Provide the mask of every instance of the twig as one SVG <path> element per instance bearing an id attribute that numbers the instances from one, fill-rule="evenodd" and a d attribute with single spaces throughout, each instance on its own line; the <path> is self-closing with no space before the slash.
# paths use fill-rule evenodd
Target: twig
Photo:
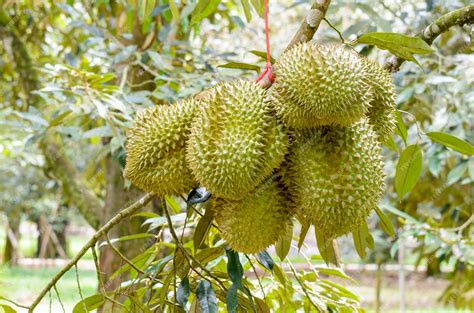
<path id="1" fill-rule="evenodd" d="M 64 306 L 60 297 L 60 295 L 56 285 L 53 286 L 53 287 L 56 294 L 61 307 L 63 312 L 65 313 L 66 312 Z"/>
<path id="2" fill-rule="evenodd" d="M 311 298 L 311 297 L 306 289 L 306 288 L 299 278 L 297 273 L 290 260 L 288 259 L 287 258 L 287 262 L 294 276 L 298 283 L 301 287 L 306 296 L 312 305 L 318 312 L 322 312 L 321 308 L 316 305 Z"/>
<path id="3" fill-rule="evenodd" d="M 263 294 L 264 299 L 266 299 L 266 295 L 260 278 L 258 275 L 256 268 L 254 264 L 251 260 L 249 256 L 246 254 L 244 254 L 245 256 L 248 260 L 251 265 L 252 268 L 254 272 L 257 279 L 259 285 Z"/>
<path id="4" fill-rule="evenodd" d="M 93 257 L 95 266 L 96 268 L 97 277 L 99 284 L 99 286 L 102 290 L 104 294 L 106 293 L 104 284 L 102 278 L 99 262 L 97 254 L 95 250 L 95 244 L 94 246 L 90 248 L 92 252 Z"/>
<path id="5" fill-rule="evenodd" d="M 107 223 L 98 230 L 89 241 L 85 244 L 74 258 L 58 272 L 42 291 L 29 307 L 29 312 L 33 312 L 34 309 L 39 303 L 50 289 L 60 280 L 62 276 L 74 266 L 90 248 L 94 246 L 101 237 L 105 234 L 113 227 L 121 222 L 121 221 L 130 216 L 140 209 L 144 207 L 147 203 L 151 201 L 154 196 L 154 193 L 148 193 L 140 199 L 128 207 L 121 211 L 116 215 Z"/>
<path id="6" fill-rule="evenodd" d="M 223 290 L 227 290 L 226 286 L 225 286 L 219 278 L 214 275 L 198 260 L 187 251 L 180 241 L 174 229 L 170 215 L 168 211 L 168 205 L 163 201 L 165 205 L 164 210 L 168 223 L 170 230 L 170 232 L 176 244 L 183 253 L 183 254 L 187 259 L 192 261 L 198 265 L 203 271 L 217 282 Z M 190 264 L 190 268 L 192 269 L 200 276 L 204 279 L 208 280 L 207 278 L 197 271 L 192 267 L 192 264 Z"/>
<path id="7" fill-rule="evenodd" d="M 49 313 L 53 312 L 52 311 L 52 300 L 51 291 L 48 291 L 49 301 Z"/>
<path id="8" fill-rule="evenodd" d="M 425 28 L 418 36 L 424 40 L 430 46 L 436 38 L 441 34 L 446 31 L 450 28 L 454 26 L 462 26 L 466 24 L 470 24 L 474 23 L 474 5 L 470 5 L 453 11 L 443 15 L 437 19 L 432 23 Z M 392 72 L 397 72 L 402 64 L 405 60 L 401 58 L 395 56 L 391 56 L 385 63 L 384 67 L 388 70 Z"/>
<path id="9" fill-rule="evenodd" d="M 323 20 L 327 23 L 329 27 L 333 29 L 338 35 L 342 43 L 346 43 L 346 41 L 343 36 L 341 32 L 326 18 L 323 18 Z"/>
<path id="10" fill-rule="evenodd" d="M 82 291 L 80 284 L 79 274 L 77 264 L 75 264 L 74 267 L 75 267 L 76 277 L 78 289 L 82 304 L 84 311 L 88 312 L 87 311 L 87 308 L 85 302 L 84 304 L 84 299 Z"/>
<path id="11" fill-rule="evenodd" d="M 468 227 L 470 224 L 474 222 L 474 215 L 471 215 L 469 219 L 464 223 L 460 226 L 453 228 L 449 229 L 449 230 L 461 233 L 464 229 Z"/>
<path id="12" fill-rule="evenodd" d="M 108 244 L 117 255 L 124 261 L 128 264 L 137 272 L 141 274 L 145 274 L 143 273 L 145 272 L 140 269 L 124 255 L 120 252 L 120 250 L 115 247 L 115 245 L 111 242 L 109 237 L 108 236 L 108 235 L 103 236 L 105 237 Z"/>

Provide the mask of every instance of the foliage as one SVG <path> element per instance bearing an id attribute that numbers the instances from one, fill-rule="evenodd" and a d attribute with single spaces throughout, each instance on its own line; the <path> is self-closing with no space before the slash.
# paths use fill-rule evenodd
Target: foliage
<path id="1" fill-rule="evenodd" d="M 19 1 L 15 4 L 0 2 L 5 11 L 0 14 L 2 46 L 0 85 L 1 149 L 2 197 L 2 211 L 53 210 L 60 183 L 42 174 L 49 155 L 40 149 L 49 133 L 59 138 L 60 155 L 66 155 L 81 174 L 80 180 L 100 201 L 104 200 L 107 184 L 105 159 L 108 155 L 124 167 L 126 132 L 137 112 L 148 106 L 165 104 L 194 95 L 218 81 L 230 79 L 241 69 L 241 76 L 249 75 L 260 66 L 265 55 L 252 44 L 247 47 L 258 59 L 252 63 L 237 60 L 232 45 L 225 49 L 212 49 L 222 43 L 212 38 L 252 31 L 251 16 L 263 12 L 263 1 L 161 1 L 90 1 L 42 2 Z M 443 33 L 433 52 L 417 38 L 400 34 L 412 34 L 423 27 L 428 15 L 436 16 L 454 9 L 453 4 L 433 5 L 429 0 L 421 10 L 415 1 L 404 1 L 396 9 L 381 3 L 374 8 L 366 2 L 335 2 L 327 15 L 333 26 L 323 30 L 318 41 L 342 40 L 361 53 L 373 57 L 380 56 L 380 51 L 364 44 L 373 45 L 410 61 L 417 61 L 412 54 L 419 54 L 417 65 L 407 64 L 394 76 L 399 90 L 397 136 L 386 145 L 393 150 L 386 151 L 389 192 L 378 213 L 382 230 L 392 236 L 395 232 L 390 220 L 396 216 L 398 239 L 414 239 L 420 262 L 454 265 L 452 283 L 442 300 L 464 308 L 472 303 L 465 281 L 472 278 L 472 194 L 470 190 L 474 179 L 471 124 L 474 80 L 472 51 L 467 33 L 461 28 Z M 160 209 L 163 213 L 141 212 L 132 218 L 142 220 L 143 232 L 101 242 L 102 247 L 131 240 L 143 249 L 131 259 L 119 255 L 125 264 L 108 279 L 121 278 L 120 288 L 106 292 L 101 280 L 98 294 L 85 296 L 76 306 L 75 312 L 87 311 L 103 304 L 119 306 L 127 310 L 149 311 L 158 308 L 211 312 L 219 310 L 272 311 L 281 308 L 326 311 L 361 311 L 358 297 L 342 286 L 322 276 L 350 279 L 341 269 L 313 265 L 313 259 L 338 261 L 330 242 L 319 246 L 321 256 L 307 257 L 308 269 L 299 272 L 287 257 L 289 247 L 303 244 L 308 229 L 303 220 L 299 236 L 288 235 L 277 244 L 276 257 L 267 252 L 251 255 L 243 255 L 227 250 L 205 209 L 209 196 L 201 189 L 193 191 L 186 201 L 179 197 L 162 199 Z M 363 228 L 354 237 L 358 252 L 362 258 L 375 245 L 369 228 Z M 387 245 L 381 252 L 385 261 L 393 257 L 399 247 L 396 241 L 387 256 Z M 347 8 L 357 13 L 349 26 L 344 23 Z M 286 39 L 285 27 L 281 27 L 281 37 Z M 2 132 L 6 126 L 13 132 Z"/>

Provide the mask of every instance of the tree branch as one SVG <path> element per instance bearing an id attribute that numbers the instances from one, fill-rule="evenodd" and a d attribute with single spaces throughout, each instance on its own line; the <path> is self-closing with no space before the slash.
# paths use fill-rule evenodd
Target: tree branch
<path id="1" fill-rule="evenodd" d="M 29 307 L 29 312 L 33 312 L 34 309 L 44 297 L 56 284 L 66 272 L 78 263 L 78 262 L 87 251 L 88 249 L 93 248 L 99 239 L 104 235 L 113 227 L 121 222 L 121 221 L 130 216 L 150 202 L 155 195 L 151 193 L 148 193 L 140 199 L 126 208 L 121 211 L 116 215 L 107 223 L 99 229 L 89 241 L 85 244 L 74 258 L 58 272 Z"/>
<path id="2" fill-rule="evenodd" d="M 305 19 L 300 26 L 300 27 L 288 45 L 286 49 L 287 50 L 295 45 L 299 43 L 307 42 L 311 40 L 319 27 L 321 22 L 324 18 L 327 11 L 330 5 L 331 0 L 316 0 L 312 6 Z"/>
<path id="3" fill-rule="evenodd" d="M 464 7 L 445 14 L 441 16 L 432 23 L 425 28 L 418 36 L 424 40 L 430 46 L 438 36 L 450 28 L 454 26 L 462 26 L 466 24 L 474 24 L 474 5 L 470 5 L 465 7 Z M 392 55 L 385 63 L 384 67 L 391 72 L 397 72 L 402 64 L 405 60 Z"/>
<path id="4" fill-rule="evenodd" d="M 310 10 L 302 23 L 290 42 L 286 47 L 285 51 L 296 45 L 300 43 L 307 42 L 311 40 L 318 29 L 322 20 L 324 19 L 328 9 L 330 5 L 331 0 L 315 0 Z M 257 83 L 264 88 L 269 88 L 272 84 L 267 74 Z"/>

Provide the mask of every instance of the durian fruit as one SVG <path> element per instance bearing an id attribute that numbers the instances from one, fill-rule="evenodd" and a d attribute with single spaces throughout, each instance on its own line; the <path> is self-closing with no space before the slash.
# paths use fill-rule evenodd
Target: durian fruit
<path id="1" fill-rule="evenodd" d="M 197 185 L 190 170 L 186 164 L 185 155 L 185 144 L 190 132 L 190 126 L 198 106 L 195 100 L 189 99 L 180 101 L 171 105 L 161 105 L 148 108 L 138 114 L 134 121 L 133 126 L 130 130 L 127 146 L 127 158 L 124 176 L 140 189 L 149 192 L 153 192 L 161 196 L 174 194 L 178 195 L 187 192 Z"/>
<path id="2" fill-rule="evenodd" d="M 372 90 L 365 80 L 366 73 L 364 63 L 357 53 L 340 45 L 317 45 L 310 43 L 302 43 L 291 48 L 282 54 L 274 66 L 275 80 L 270 93 L 270 97 L 277 113 L 284 123 L 291 127 L 301 129 L 327 125 L 337 125 L 348 126 L 358 121 L 368 112 L 372 98 Z"/>
<path id="3" fill-rule="evenodd" d="M 236 251 L 250 254 L 259 252 L 274 244 L 280 237 L 284 235 L 291 224 L 291 218 L 292 212 L 288 203 L 277 182 L 269 178 L 254 190 L 250 192 L 240 200 L 214 199 L 212 205 L 214 212 L 216 222 L 223 238 L 228 244 L 230 248 Z"/>
<path id="4" fill-rule="evenodd" d="M 377 63 L 368 59 L 364 59 L 367 74 L 366 79 L 368 84 L 370 85 L 374 92 L 374 97 L 371 103 L 371 106 L 367 115 L 376 133 L 378 134 L 380 142 L 384 143 L 392 136 L 396 123 L 396 96 L 395 87 L 390 73 Z"/>
<path id="5" fill-rule="evenodd" d="M 381 148 L 376 135 L 365 117 L 356 124 L 346 127 L 335 126 L 300 132 L 295 134 L 292 152 L 288 156 L 289 165 L 284 175 L 284 180 L 288 187 L 296 209 L 328 238 L 336 238 L 357 229 L 364 223 L 366 218 L 382 196 L 384 184 L 383 162 L 381 156 Z"/>
<path id="6" fill-rule="evenodd" d="M 287 151 L 287 134 L 283 127 L 271 113 L 266 98 L 266 91 L 256 84 L 248 81 L 236 81 L 218 84 L 206 97 L 201 100 L 203 104 L 201 112 L 193 122 L 192 130 L 187 150 L 187 161 L 199 183 L 216 196 L 229 199 L 239 199 L 252 190 L 269 176 L 282 162 Z"/>

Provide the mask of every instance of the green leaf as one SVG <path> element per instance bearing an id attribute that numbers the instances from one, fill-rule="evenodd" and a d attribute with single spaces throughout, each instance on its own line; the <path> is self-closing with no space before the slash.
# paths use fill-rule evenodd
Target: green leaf
<path id="1" fill-rule="evenodd" d="M 205 18 L 212 14 L 214 12 L 215 12 L 220 2 L 220 0 L 199 0 L 196 6 L 191 15 L 191 20 L 190 24 L 192 25 L 196 24 L 200 22 Z"/>
<path id="2" fill-rule="evenodd" d="M 216 259 L 221 256 L 222 256 L 224 251 L 222 247 L 210 247 L 212 248 L 207 248 L 202 250 L 198 253 L 195 256 L 198 261 L 202 264 L 204 265 Z"/>
<path id="3" fill-rule="evenodd" d="M 160 217 L 157 213 L 149 212 L 138 212 L 140 213 L 136 213 L 132 215 L 132 219 L 134 217 L 138 217 L 153 218 Z"/>
<path id="4" fill-rule="evenodd" d="M 53 127 L 58 125 L 68 116 L 73 112 L 69 110 L 68 110 L 60 113 L 58 113 L 53 115 L 52 118 L 49 123 L 49 127 Z"/>
<path id="5" fill-rule="evenodd" d="M 247 22 L 250 22 L 252 18 L 252 15 L 250 5 L 248 0 L 242 0 L 242 5 Z"/>
<path id="6" fill-rule="evenodd" d="M 265 60 L 267 59 L 267 53 L 264 51 L 254 50 L 253 50 L 249 51 L 249 52 L 255 55 L 260 57 Z M 275 59 L 274 58 L 270 56 L 270 61 L 273 65 L 275 63 Z"/>
<path id="7" fill-rule="evenodd" d="M 333 243 L 333 239 L 325 236 L 323 232 L 321 232 L 315 225 L 315 233 L 318 249 L 321 256 L 326 263 L 327 264 L 332 263 L 338 266 L 338 262 L 335 250 L 334 249 Z"/>
<path id="8" fill-rule="evenodd" d="M 236 285 L 234 284 L 227 290 L 226 299 L 227 312 L 233 313 L 237 312 L 238 304 L 238 289 Z"/>
<path id="9" fill-rule="evenodd" d="M 291 246 L 293 231 L 293 225 L 286 230 L 286 232 L 279 239 L 275 244 L 275 250 L 277 254 L 281 261 L 283 261 L 289 253 Z"/>
<path id="10" fill-rule="evenodd" d="M 133 240 L 140 239 L 155 237 L 155 235 L 151 233 L 139 233 L 137 234 L 126 236 L 111 239 L 110 241 L 112 244 L 118 242 Z M 101 247 L 107 245 L 109 244 L 107 243 L 109 242 L 105 241 L 98 246 Z"/>
<path id="11" fill-rule="evenodd" d="M 322 280 L 321 281 L 321 286 L 325 285 L 331 288 L 332 289 L 336 290 L 341 294 L 356 301 L 359 301 L 359 298 L 353 293 L 348 290 L 342 286 L 329 280 L 324 279 Z"/>
<path id="12" fill-rule="evenodd" d="M 300 235 L 298 243 L 298 250 L 300 250 L 303 244 L 308 231 L 311 225 L 311 224 L 303 222 L 302 221 L 301 226 Z"/>
<path id="13" fill-rule="evenodd" d="M 166 203 L 169 207 L 173 209 L 174 213 L 176 214 L 180 213 L 181 209 L 178 202 L 177 202 L 175 198 L 167 196 L 165 198 Z"/>
<path id="14" fill-rule="evenodd" d="M 260 66 L 255 65 L 246 63 L 236 62 L 230 62 L 222 65 L 220 65 L 217 67 L 235 69 L 248 70 L 252 70 L 257 72 L 258 74 L 260 71 Z"/>
<path id="15" fill-rule="evenodd" d="M 41 117 L 39 112 L 36 113 L 36 114 L 32 112 L 20 112 L 14 111 L 16 112 L 12 112 L 23 119 L 30 121 L 33 125 L 42 126 L 46 126 L 46 128 L 49 124 L 48 121 L 47 121 Z"/>
<path id="16" fill-rule="evenodd" d="M 395 231 L 393 226 L 390 220 L 383 212 L 380 208 L 376 207 L 375 210 L 380 220 L 382 228 L 386 234 L 390 236 L 391 237 L 395 236 Z"/>
<path id="17" fill-rule="evenodd" d="M 275 264 L 272 258 L 266 250 L 259 252 L 256 256 L 257 259 L 260 264 L 261 264 L 267 269 L 271 271 L 273 271 L 274 264 Z"/>
<path id="18" fill-rule="evenodd" d="M 161 216 L 153 218 L 149 218 L 142 223 L 142 225 L 145 225 L 150 224 L 148 231 L 150 231 L 163 226 L 167 224 L 168 223 L 166 217 Z M 181 213 L 179 214 L 173 215 L 172 214 L 171 219 L 173 223 L 177 223 L 184 222 L 186 218 L 186 214 L 185 213 Z"/>
<path id="19" fill-rule="evenodd" d="M 393 151 L 398 152 L 398 147 L 395 142 L 393 138 L 394 137 L 390 137 L 384 144 L 385 146 Z"/>
<path id="20" fill-rule="evenodd" d="M 169 0 L 169 7 L 172 14 L 173 18 L 175 21 L 179 21 L 180 16 L 179 11 L 174 1 L 175 0 Z"/>
<path id="21" fill-rule="evenodd" d="M 417 63 L 419 66 L 419 64 L 412 54 L 426 54 L 434 51 L 428 44 L 419 37 L 413 37 L 397 33 L 377 32 L 372 32 L 360 36 L 357 40 L 358 43 L 373 45 L 383 50 L 387 50 L 398 57 Z"/>
<path id="22" fill-rule="evenodd" d="M 214 216 L 212 211 L 210 210 L 206 210 L 204 215 L 202 216 L 197 225 L 195 230 L 193 239 L 194 243 L 194 249 L 196 250 L 201 248 L 207 237 L 211 228 L 213 219 Z"/>
<path id="23" fill-rule="evenodd" d="M 474 146 L 467 142 L 455 136 L 446 133 L 440 132 L 430 132 L 426 134 L 432 140 L 436 142 L 463 154 L 470 155 L 474 155 Z"/>
<path id="24" fill-rule="evenodd" d="M 186 278 L 182 279 L 178 287 L 177 291 L 176 300 L 181 307 L 185 309 L 187 302 L 190 295 L 190 288 L 189 281 L 188 277 L 184 277 Z"/>
<path id="25" fill-rule="evenodd" d="M 415 218 L 408 214 L 390 205 L 384 205 L 384 208 L 388 211 L 400 217 L 404 218 L 404 219 L 413 223 L 418 223 L 418 222 Z"/>
<path id="26" fill-rule="evenodd" d="M 396 113 L 396 127 L 395 131 L 402 139 L 406 146 L 407 140 L 407 129 L 401 116 L 400 111 L 397 110 Z"/>
<path id="27" fill-rule="evenodd" d="M 236 287 L 240 289 L 242 286 L 243 268 L 241 262 L 240 264 L 239 254 L 236 252 L 232 250 L 228 249 L 226 249 L 226 254 L 228 259 L 227 266 L 227 270 L 229 277 Z"/>
<path id="28" fill-rule="evenodd" d="M 264 300 L 257 297 L 254 297 L 257 307 L 257 312 L 262 313 L 269 313 L 271 312 L 268 306 Z"/>
<path id="29" fill-rule="evenodd" d="M 408 146 L 401 154 L 397 166 L 396 170 L 395 183 L 395 187 L 399 198 L 402 199 L 404 195 L 410 191 L 416 184 L 420 176 L 422 168 L 422 152 L 417 144 Z"/>
<path id="30" fill-rule="evenodd" d="M 96 294 L 91 296 L 87 297 L 80 301 L 75 305 L 73 309 L 73 313 L 78 313 L 89 312 L 96 309 L 102 305 L 105 301 L 104 295 L 100 294 Z"/>
<path id="31" fill-rule="evenodd" d="M 252 4 L 252 5 L 260 17 L 263 17 L 264 15 L 264 0 L 251 0 Z"/>
<path id="32" fill-rule="evenodd" d="M 448 174 L 446 182 L 447 185 L 450 185 L 458 181 L 468 169 L 468 163 L 466 162 L 462 162 L 458 165 L 448 173 Z"/>
<path id="33" fill-rule="evenodd" d="M 273 272 L 278 281 L 283 285 L 285 285 L 286 281 L 286 276 L 285 274 L 280 267 L 276 264 L 275 264 L 273 268 Z"/>
<path id="34" fill-rule="evenodd" d="M 369 231 L 367 223 L 366 222 L 362 224 L 363 231 L 365 235 L 365 239 L 367 247 L 372 250 L 375 248 L 375 243 L 373 238 Z"/>
<path id="35" fill-rule="evenodd" d="M 5 304 L 0 304 L 0 308 L 2 308 L 4 313 L 16 313 L 17 311 L 10 306 Z"/>
<path id="36" fill-rule="evenodd" d="M 357 252 L 361 259 L 365 258 L 366 254 L 366 245 L 365 234 L 364 230 L 361 226 L 359 229 L 355 230 L 352 232 L 354 244 Z"/>
<path id="37" fill-rule="evenodd" d="M 163 306 L 166 300 L 169 288 L 174 276 L 173 274 L 167 276 L 166 277 L 160 290 L 159 289 L 158 297 L 159 303 Z"/>
<path id="38" fill-rule="evenodd" d="M 218 313 L 217 299 L 214 291 L 210 283 L 206 280 L 201 280 L 198 284 L 196 290 L 196 295 L 198 299 L 202 313 Z"/>
<path id="39" fill-rule="evenodd" d="M 108 126 L 104 126 L 102 127 L 98 127 L 87 131 L 83 133 L 82 138 L 84 139 L 96 137 L 112 137 L 113 135 L 111 128 Z"/>
<path id="40" fill-rule="evenodd" d="M 332 268 L 316 267 L 316 270 L 320 273 L 329 276 L 336 276 L 350 281 L 356 283 L 356 281 L 354 280 L 346 274 L 340 269 L 336 268 Z"/>

